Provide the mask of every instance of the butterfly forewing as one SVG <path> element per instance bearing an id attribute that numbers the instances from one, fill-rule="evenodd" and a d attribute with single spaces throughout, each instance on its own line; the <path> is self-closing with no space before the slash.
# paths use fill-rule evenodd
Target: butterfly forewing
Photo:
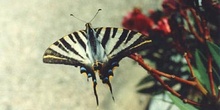
<path id="1" fill-rule="evenodd" d="M 104 48 L 106 53 L 109 58 L 116 57 L 124 57 L 122 56 L 116 56 L 118 55 L 122 52 L 128 52 L 128 51 L 132 52 L 134 48 L 135 49 L 144 47 L 142 46 L 144 45 L 138 45 L 142 43 L 140 42 L 149 41 L 150 43 L 150 40 L 145 36 L 137 32 L 125 29 L 119 28 L 104 27 L 100 28 L 96 28 L 95 31 L 96 31 L 98 36 L 97 36 L 99 40 Z M 126 56 L 126 53 L 125 54 Z"/>
<path id="2" fill-rule="evenodd" d="M 80 31 L 76 32 L 73 32 L 73 33 L 63 37 L 51 45 L 45 52 L 45 53 L 43 57 L 43 61 L 46 63 L 64 64 L 78 66 L 87 64 L 91 63 L 89 56 L 90 52 L 89 51 L 86 43 L 87 41 L 84 31 Z"/>

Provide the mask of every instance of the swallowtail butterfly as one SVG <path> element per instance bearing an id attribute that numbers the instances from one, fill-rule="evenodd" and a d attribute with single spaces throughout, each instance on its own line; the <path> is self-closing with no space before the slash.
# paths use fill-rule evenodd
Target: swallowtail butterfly
<path id="1" fill-rule="evenodd" d="M 108 27 L 92 28 L 91 24 L 90 22 L 85 24 L 86 28 L 85 30 L 82 30 L 71 33 L 61 38 L 55 42 L 48 48 L 46 50 L 43 56 L 43 62 L 45 63 L 58 64 L 62 64 L 76 66 L 80 66 L 80 73 L 86 73 L 87 77 L 92 79 L 93 84 L 94 94 L 96 98 L 97 105 L 99 104 L 97 92 L 96 91 L 97 81 L 95 73 L 98 74 L 103 83 L 108 85 L 114 101 L 114 98 L 112 92 L 112 87 L 109 79 L 113 76 L 113 68 L 119 66 L 119 61 L 125 57 L 135 52 L 144 48 L 146 44 L 152 41 L 148 37 L 137 32 L 125 29 L 120 28 Z"/>

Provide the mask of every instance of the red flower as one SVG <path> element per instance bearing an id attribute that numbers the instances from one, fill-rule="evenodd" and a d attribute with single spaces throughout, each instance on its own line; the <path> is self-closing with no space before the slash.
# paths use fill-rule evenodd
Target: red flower
<path id="1" fill-rule="evenodd" d="M 160 19 L 157 23 L 157 27 L 155 29 L 160 31 L 164 33 L 162 34 L 169 34 L 171 31 L 168 21 L 168 18 L 164 17 Z"/>
<path id="2" fill-rule="evenodd" d="M 123 19 L 122 25 L 126 28 L 131 30 L 135 30 L 141 32 L 143 34 L 148 34 L 148 31 L 152 29 L 154 25 L 154 22 L 148 17 L 143 14 L 142 13 L 140 9 L 136 8 L 134 8 L 133 11 L 129 12 Z"/>

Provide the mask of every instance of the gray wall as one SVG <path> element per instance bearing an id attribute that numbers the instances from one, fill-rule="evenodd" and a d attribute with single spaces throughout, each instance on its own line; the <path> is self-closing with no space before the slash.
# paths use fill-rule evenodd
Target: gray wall
<path id="1" fill-rule="evenodd" d="M 0 65 L 0 110 L 96 110 L 96 103 L 94 95 L 93 95 L 92 82 L 87 82 L 85 77 L 79 73 L 79 68 L 61 65 L 51 65 L 42 63 L 42 55 L 48 46 L 63 36 L 80 29 L 85 29 L 84 23 L 68 15 L 71 13 L 84 20 L 89 21 L 93 16 L 97 9 L 101 8 L 102 10 L 92 23 L 94 27 L 112 26 L 113 27 L 121 27 L 121 23 L 123 16 L 133 9 L 134 6 L 141 7 L 146 14 L 147 10 L 153 8 L 160 6 L 161 0 L 154 1 L 150 0 L 79 0 L 0 0 Z M 129 58 L 125 58 L 120 63 L 120 67 L 115 70 L 115 76 L 112 80 L 113 90 L 116 101 L 115 104 L 112 100 L 108 88 L 100 82 L 98 84 L 98 91 L 100 102 L 99 110 L 140 110 L 145 107 L 148 97 L 137 93 L 136 85 L 140 80 L 147 73 Z"/>

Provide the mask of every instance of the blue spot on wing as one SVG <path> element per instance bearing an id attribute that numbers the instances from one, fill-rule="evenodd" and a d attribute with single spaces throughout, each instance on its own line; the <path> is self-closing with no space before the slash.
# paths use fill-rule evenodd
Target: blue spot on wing
<path id="1" fill-rule="evenodd" d="M 119 66 L 118 62 L 113 62 L 111 65 L 114 67 L 115 66 Z"/>
<path id="2" fill-rule="evenodd" d="M 91 74 L 91 73 L 87 73 L 89 79 L 92 75 Z"/>
<path id="3" fill-rule="evenodd" d="M 108 73 L 112 73 L 113 72 L 110 68 L 110 70 L 108 70 Z"/>
<path id="4" fill-rule="evenodd" d="M 80 72 L 82 73 L 87 72 L 86 68 L 84 67 L 80 67 Z"/>

